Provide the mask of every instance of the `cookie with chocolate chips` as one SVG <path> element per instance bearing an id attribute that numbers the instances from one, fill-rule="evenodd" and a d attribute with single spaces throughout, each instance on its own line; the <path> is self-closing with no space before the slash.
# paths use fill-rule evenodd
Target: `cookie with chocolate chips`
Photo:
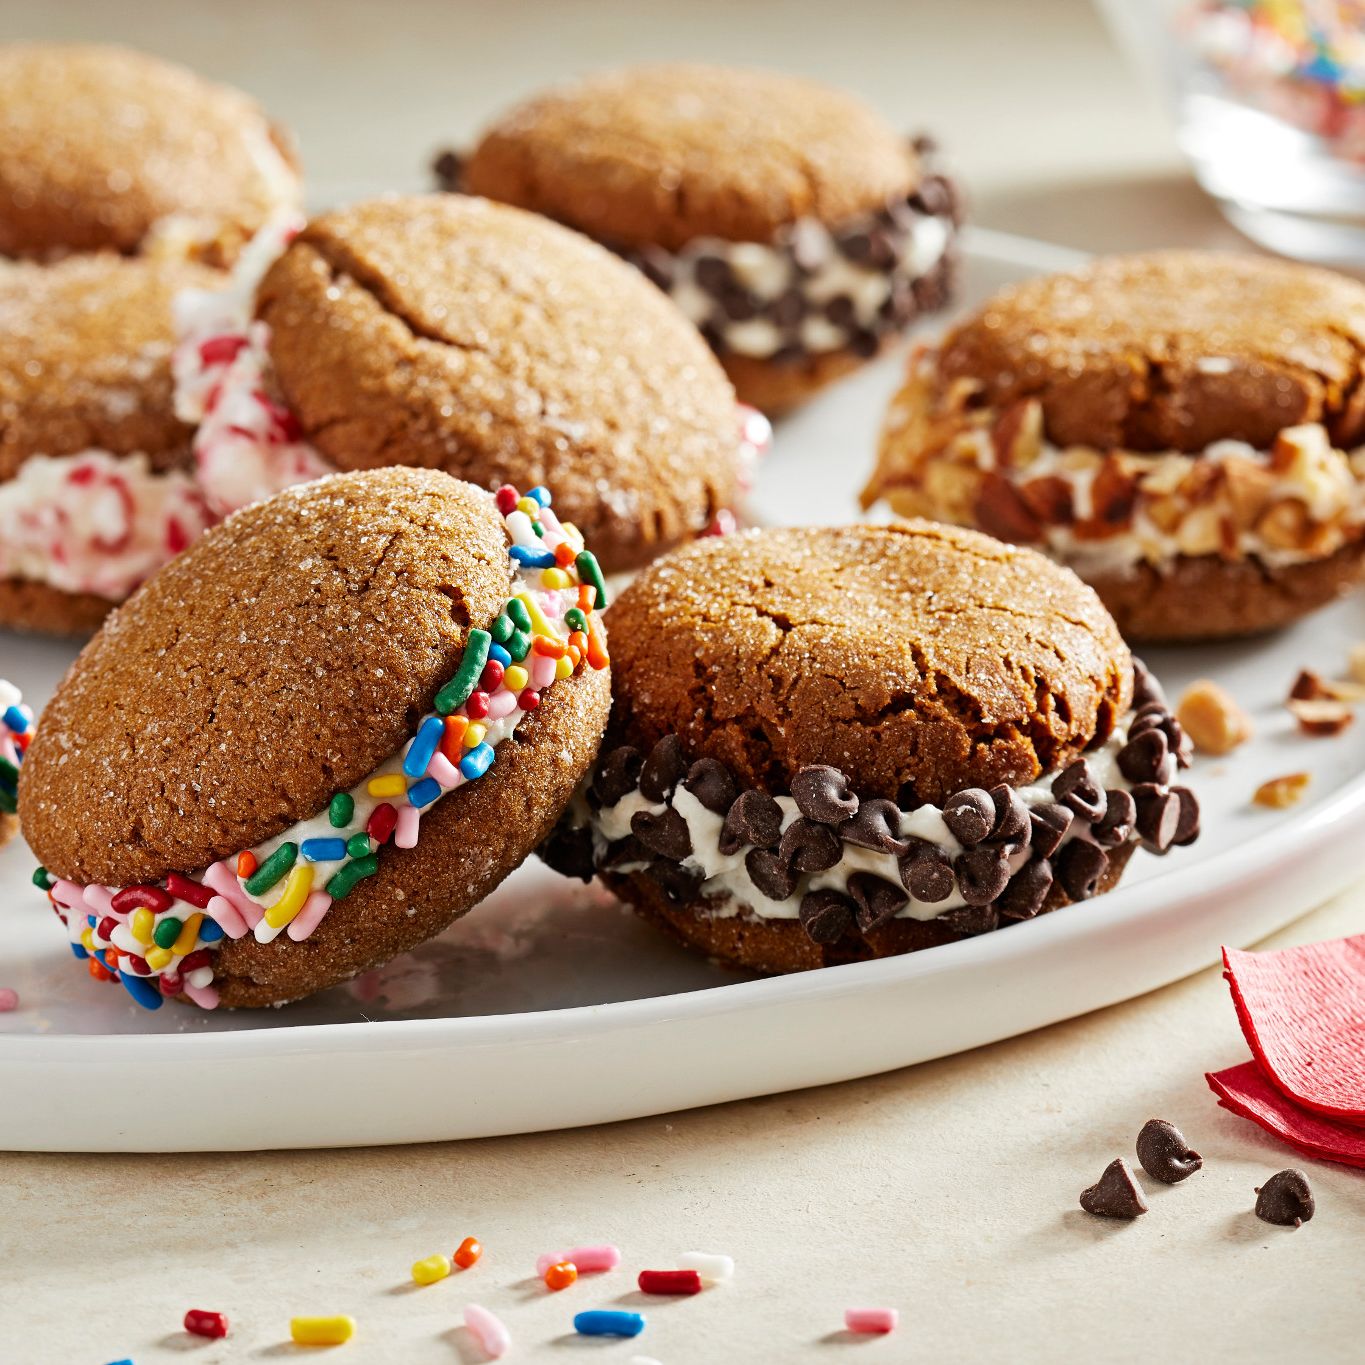
<path id="1" fill-rule="evenodd" d="M 754 451 L 730 383 L 695 331 L 640 275 L 594 243 L 535 215 L 462 195 L 374 200 L 316 218 L 288 243 L 260 281 L 239 280 L 250 307 L 226 328 L 235 349 L 211 355 L 189 387 L 208 393 L 196 442 L 207 496 L 225 511 L 320 470 L 394 465 L 440 469 L 490 489 L 505 483 L 553 486 L 559 513 L 593 543 L 608 571 L 633 568 L 707 529 L 737 500 Z M 221 346 L 225 323 L 209 312 L 204 344 Z M 260 419 L 244 442 L 238 400 Z"/>
<path id="2" fill-rule="evenodd" d="M 924 313 L 943 306 L 952 286 L 960 201 L 955 185 L 940 171 L 931 141 L 905 139 L 863 103 L 842 91 L 778 72 L 668 63 L 607 72 L 533 98 L 493 123 L 466 159 L 446 154 L 436 163 L 440 182 L 544 214 L 592 236 L 637 263 L 705 333 L 745 401 L 771 413 L 788 409 L 874 355 Z"/>
<path id="3" fill-rule="evenodd" d="M 213 288 L 223 281 L 218 272 L 186 261 L 98 253 L 71 257 L 50 265 L 31 263 L 0 265 L 0 627 L 82 636 L 93 631 L 111 608 L 208 525 L 208 516 L 193 477 L 190 429 L 175 416 L 172 393 L 172 297 L 185 288 Z"/>
<path id="4" fill-rule="evenodd" d="M 613 717 L 590 788 L 542 853 L 561 870 L 581 876 L 590 867 L 631 906 L 710 954 L 762 971 L 789 971 L 930 947 L 1024 920 L 1111 889 L 1138 847 L 1162 855 L 1198 836 L 1198 802 L 1177 780 L 1191 749 L 1154 679 L 1133 659 L 1095 593 L 1069 572 L 1029 550 L 926 521 L 882 527 L 749 531 L 679 550 L 637 578 L 610 609 L 616 650 Z"/>
<path id="5" fill-rule="evenodd" d="M 0 256 L 50 258 L 81 251 L 194 253 L 220 264 L 235 257 L 245 242 L 274 214 L 297 209 L 301 195 L 298 170 L 287 139 L 248 95 L 213 83 L 184 68 L 126 48 L 94 45 L 12 44 L 0 46 Z"/>
<path id="6" fill-rule="evenodd" d="M 1168 251 L 1104 259 L 1076 271 L 1014 285 L 951 331 L 936 349 L 916 353 L 887 417 L 877 468 L 863 495 L 867 505 L 884 498 L 896 511 L 970 526 L 1048 551 L 1094 585 L 1129 640 L 1182 641 L 1247 635 L 1293 622 L 1365 580 L 1365 284 L 1325 270 L 1269 258 L 1189 251 Z"/>
<path id="7" fill-rule="evenodd" d="M 41 719 L 19 775 L 19 812 L 45 887 L 76 951 L 100 980 L 116 979 L 146 1008 L 172 996 L 204 1007 L 278 1005 L 343 981 L 431 937 L 485 896 L 547 835 L 593 761 L 609 710 L 609 678 L 595 559 L 555 516 L 549 491 L 502 489 L 496 497 L 438 471 L 390 469 L 332 476 L 288 491 L 230 517 L 161 571 L 107 621 L 58 688 Z"/>

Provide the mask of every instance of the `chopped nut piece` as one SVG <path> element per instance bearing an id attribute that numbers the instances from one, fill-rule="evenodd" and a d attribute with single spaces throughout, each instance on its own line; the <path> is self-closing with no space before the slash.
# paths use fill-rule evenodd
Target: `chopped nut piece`
<path id="1" fill-rule="evenodd" d="M 1341 733 L 1354 721 L 1354 713 L 1346 703 L 1333 700 L 1291 700 L 1287 704 L 1288 709 L 1294 714 L 1303 733 L 1319 737 L 1331 737 Z"/>
<path id="2" fill-rule="evenodd" d="M 1320 700 L 1329 696 L 1324 680 L 1315 672 L 1305 669 L 1301 669 L 1289 693 L 1290 700 Z"/>
<path id="3" fill-rule="evenodd" d="M 1365 641 L 1352 646 L 1348 656 L 1349 662 L 1348 666 L 1351 677 L 1358 682 L 1365 684 Z"/>
<path id="4" fill-rule="evenodd" d="M 1268 780 L 1257 788 L 1252 799 L 1254 804 L 1269 808 L 1281 809 L 1295 805 L 1302 799 L 1311 781 L 1309 773 L 1299 772 Z"/>
<path id="5" fill-rule="evenodd" d="M 1211 755 L 1225 755 L 1250 738 L 1253 732 L 1251 719 L 1232 697 L 1213 680 L 1203 679 L 1192 684 L 1182 697 L 1177 708 L 1177 718 L 1198 751 Z"/>

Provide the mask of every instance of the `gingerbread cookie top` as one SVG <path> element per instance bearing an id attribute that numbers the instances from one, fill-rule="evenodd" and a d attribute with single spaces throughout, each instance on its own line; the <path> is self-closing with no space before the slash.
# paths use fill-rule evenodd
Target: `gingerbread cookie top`
<path id="1" fill-rule="evenodd" d="M 771 71 L 688 64 L 664 64 L 608 72 L 530 100 L 490 127 L 462 170 L 467 190 L 535 210 L 623 248 L 652 245 L 675 250 L 696 237 L 712 236 L 735 241 L 767 241 L 781 228 L 805 217 L 832 224 L 874 210 L 913 191 L 920 177 L 918 159 L 905 138 L 854 96 L 816 82 Z"/>
<path id="2" fill-rule="evenodd" d="M 107 247 L 126 254 L 141 251 L 159 233 L 179 228 L 199 245 L 228 256 L 280 207 L 298 203 L 297 171 L 276 130 L 253 100 L 237 90 L 211 83 L 181 67 L 120 47 L 17 43 L 0 48 L 0 255 L 44 257 Z"/>
<path id="3" fill-rule="evenodd" d="M 22 802 L 37 857 L 75 880 L 116 886 L 157 879 L 170 870 L 191 871 L 261 841 L 326 806 L 333 793 L 359 781 L 397 750 L 459 661 L 471 628 L 486 628 L 505 604 L 512 581 L 503 521 L 491 496 L 428 470 L 388 469 L 359 480 L 335 477 L 299 487 L 233 515 L 165 568 L 122 608 L 83 652 L 45 713 L 26 766 Z"/>
<path id="4" fill-rule="evenodd" d="M 32 455 L 59 457 L 97 448 L 119 456 L 145 452 L 153 468 L 162 469 L 186 462 L 191 433 L 173 414 L 171 364 L 172 344 L 171 299 L 182 288 L 213 286 L 219 276 L 205 267 L 179 261 L 121 257 L 102 253 L 69 258 L 53 265 L 11 264 L 0 270 L 0 481 L 12 478 L 20 465 Z"/>
<path id="5" fill-rule="evenodd" d="M 1104 740 L 1132 701 L 1131 657 L 1095 594 L 1067 571 L 1029 550 L 1008 547 L 976 533 L 922 521 L 892 526 L 752 531 L 688 546 L 641 575 L 612 607 L 614 697 L 612 739 L 646 751 L 663 737 L 676 734 L 688 758 L 711 757 L 729 766 L 740 785 L 786 792 L 795 774 L 809 765 L 828 764 L 843 772 L 861 795 L 939 804 L 964 786 L 1022 785 L 1061 769 L 1095 741 Z"/>
<path id="6" fill-rule="evenodd" d="M 736 494 L 741 465 L 734 392 L 698 333 L 641 275 L 592 242 L 532 214 L 461 195 L 375 200 L 312 220 L 269 271 L 257 292 L 257 315 L 271 328 L 270 355 L 278 388 L 310 443 L 342 470 L 397 463 L 439 468 L 483 486 L 542 483 L 555 487 L 558 510 L 596 544 L 611 569 L 634 567 L 706 525 Z"/>
<path id="7" fill-rule="evenodd" d="M 1046 435 L 1057 446 L 1198 453 L 1218 439 L 1238 439 L 1265 450 L 1282 428 L 1321 421 L 1340 445 L 1365 440 L 1365 285 L 1329 271 L 1269 258 L 1194 251 L 1165 251 L 1105 259 L 1075 272 L 1032 280 L 1005 290 L 944 340 L 938 362 L 939 383 L 975 380 L 992 406 L 1032 397 L 1042 404 Z"/>

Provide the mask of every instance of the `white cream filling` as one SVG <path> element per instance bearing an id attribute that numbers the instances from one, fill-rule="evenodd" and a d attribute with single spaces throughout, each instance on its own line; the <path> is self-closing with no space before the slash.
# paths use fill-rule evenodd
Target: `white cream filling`
<path id="1" fill-rule="evenodd" d="M 697 237 L 671 255 L 673 270 L 669 294 L 696 326 L 716 321 L 718 301 L 695 281 L 699 263 L 708 258 L 721 258 L 728 264 L 739 282 L 765 306 L 796 288 L 817 308 L 842 295 L 851 299 L 856 327 L 870 328 L 878 322 L 881 309 L 898 281 L 911 283 L 929 273 L 946 254 L 952 235 L 952 220 L 942 216 L 916 215 L 909 229 L 909 248 L 892 272 L 857 264 L 841 254 L 833 233 L 817 219 L 804 219 L 792 230 L 818 244 L 819 266 L 803 273 L 786 248 L 754 242 L 735 242 L 713 237 Z M 729 351 L 756 358 L 769 357 L 791 341 L 790 333 L 767 318 L 720 322 L 719 329 Z M 800 339 L 803 349 L 816 354 L 845 348 L 849 343 L 849 329 L 818 315 L 801 320 Z"/>
<path id="2" fill-rule="evenodd" d="M 798 919 L 802 897 L 812 890 L 831 889 L 847 895 L 850 876 L 867 871 L 903 889 L 896 855 L 844 843 L 841 861 L 826 871 L 801 876 L 791 897 L 780 901 L 769 898 L 754 885 L 744 866 L 749 844 L 727 856 L 718 849 L 724 818 L 708 809 L 680 783 L 668 803 L 650 802 L 638 789 L 590 816 L 595 856 L 599 864 L 609 845 L 630 836 L 632 817 L 641 810 L 658 816 L 671 806 L 686 822 L 693 850 L 680 866 L 703 877 L 697 893 L 707 901 L 703 912 L 724 919 L 744 912 L 761 918 Z M 951 860 L 963 851 L 963 845 L 951 834 L 939 807 L 928 804 L 899 813 L 899 837 L 917 837 L 942 848 Z M 1126 742 L 1130 715 L 1100 748 L 1083 756 L 1092 775 L 1104 789 L 1131 789 L 1132 785 L 1119 770 L 1117 757 Z M 918 901 L 911 893 L 896 917 L 926 921 L 967 904 L 956 887 L 946 899 L 935 902 Z M 1048 774 L 1016 791 L 1029 808 L 1053 802 L 1052 783 L 1057 774 Z M 778 795 L 783 831 L 800 815 L 793 797 Z M 1090 825 L 1077 818 L 1062 839 L 1088 838 Z M 1010 857 L 1011 874 L 1028 862 L 1029 852 L 1024 848 Z M 647 866 L 642 863 L 611 868 L 613 872 L 629 873 Z"/>
<path id="3" fill-rule="evenodd" d="M 191 475 L 179 471 L 155 472 L 144 454 L 117 456 L 96 448 L 72 455 L 59 457 L 36 456 L 23 462 L 13 479 L 0 483 L 0 575 L 44 584 L 64 592 L 90 594 L 120 602 L 145 579 L 213 523 Z"/>

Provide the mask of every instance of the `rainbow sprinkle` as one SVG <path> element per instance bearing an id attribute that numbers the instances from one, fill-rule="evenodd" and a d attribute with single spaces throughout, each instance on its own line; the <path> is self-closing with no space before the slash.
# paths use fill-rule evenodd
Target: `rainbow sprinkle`
<path id="1" fill-rule="evenodd" d="M 172 873 L 159 884 L 126 887 L 80 886 L 39 868 L 33 877 L 65 924 L 73 952 L 97 979 L 119 982 L 143 1008 L 158 1009 L 166 996 L 181 996 L 206 1009 L 217 1006 L 213 960 L 221 940 L 251 935 L 264 944 L 284 933 L 295 942 L 312 934 L 332 906 L 377 872 L 382 847 L 412 848 L 419 842 L 421 815 L 447 793 L 483 777 L 495 764 L 497 745 L 540 705 L 543 690 L 587 667 L 602 670 L 609 661 L 597 614 L 607 603 L 602 571 L 574 525 L 557 520 L 548 490 L 537 486 L 524 495 L 506 485 L 494 495 L 511 541 L 508 551 L 519 586 L 488 630 L 471 629 L 457 671 L 436 694 L 434 712 L 422 718 L 405 747 L 353 789 L 336 793 L 320 814 L 206 869 L 197 880 Z M 5 714 L 31 725 L 31 716 L 18 709 L 17 696 Z"/>
<path id="2" fill-rule="evenodd" d="M 0 812 L 12 815 L 17 812 L 17 789 L 19 770 L 32 736 L 33 716 L 31 709 L 23 704 L 19 689 L 5 679 L 0 679 Z"/>

